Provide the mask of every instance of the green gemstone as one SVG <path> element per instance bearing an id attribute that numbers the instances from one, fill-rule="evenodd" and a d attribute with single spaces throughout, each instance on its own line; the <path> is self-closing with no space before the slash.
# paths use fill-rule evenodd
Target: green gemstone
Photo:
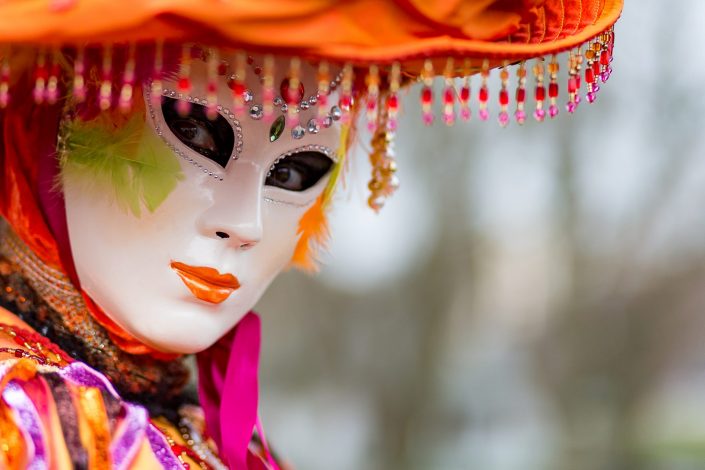
<path id="1" fill-rule="evenodd" d="M 285 128 L 285 115 L 280 115 L 273 123 L 270 128 L 269 135 L 270 142 L 276 141 L 282 134 Z"/>

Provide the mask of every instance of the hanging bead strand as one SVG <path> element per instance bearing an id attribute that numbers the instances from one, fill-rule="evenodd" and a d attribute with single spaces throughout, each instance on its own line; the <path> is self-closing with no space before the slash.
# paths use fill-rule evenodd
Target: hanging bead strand
<path id="1" fill-rule="evenodd" d="M 537 58 L 533 68 L 533 73 L 536 81 L 535 94 L 536 107 L 534 113 L 534 117 L 537 121 L 542 122 L 544 121 L 546 114 L 544 107 L 544 103 L 546 95 L 546 92 L 544 84 L 544 67 L 543 58 Z"/>
<path id="2" fill-rule="evenodd" d="M 380 80 L 379 73 L 379 66 L 372 64 L 369 68 L 368 74 L 366 78 L 367 86 L 366 109 L 367 127 L 370 132 L 374 132 L 376 128 L 377 124 L 379 93 L 379 84 Z"/>
<path id="3" fill-rule="evenodd" d="M 467 121 L 471 119 L 470 99 L 471 97 L 471 84 L 470 80 L 471 70 L 471 60 L 466 58 L 463 65 L 463 82 L 459 93 L 460 111 L 460 116 L 463 121 Z"/>
<path id="4" fill-rule="evenodd" d="M 46 100 L 48 104 L 54 104 L 57 102 L 59 94 L 59 87 L 58 83 L 59 81 L 60 67 L 59 60 L 60 56 L 59 49 L 55 47 L 52 49 L 51 60 L 45 95 Z"/>
<path id="5" fill-rule="evenodd" d="M 135 49 L 136 45 L 133 41 L 129 46 L 127 63 L 126 62 L 123 74 L 123 80 L 119 98 L 119 110 L 125 114 L 129 113 L 132 108 L 132 104 L 135 76 Z"/>
<path id="6" fill-rule="evenodd" d="M 488 80 L 490 72 L 489 65 L 489 61 L 485 59 L 482 65 L 481 74 L 482 80 L 480 89 L 478 93 L 479 107 L 478 115 L 481 120 L 487 121 L 489 117 L 488 104 L 489 95 L 488 86 Z"/>
<path id="7" fill-rule="evenodd" d="M 577 108 L 576 99 L 577 94 L 578 90 L 578 83 L 576 78 L 578 73 L 576 68 L 577 64 L 577 60 L 575 55 L 574 55 L 573 51 L 570 51 L 569 56 L 569 74 L 568 79 L 567 86 L 569 97 L 568 101 L 566 104 L 566 109 L 570 114 L 574 113 Z"/>
<path id="8" fill-rule="evenodd" d="M 35 68 L 35 84 L 33 92 L 34 101 L 38 104 L 43 104 L 45 97 L 45 93 L 46 83 L 48 75 L 46 63 L 46 51 L 43 49 L 38 52 L 36 67 Z"/>
<path id="9" fill-rule="evenodd" d="M 341 86 L 341 96 L 339 102 L 340 109 L 342 110 L 342 123 L 349 123 L 351 118 L 351 111 L 353 104 L 353 89 L 352 91 L 354 74 L 352 63 L 346 63 L 343 68 Z"/>
<path id="10" fill-rule="evenodd" d="M 372 151 L 369 156 L 372 169 L 372 177 L 368 184 L 370 191 L 370 195 L 368 199 L 368 205 L 376 212 L 380 211 L 388 198 L 398 189 L 399 185 L 398 179 L 396 175 L 397 167 L 394 155 L 393 145 L 395 133 L 391 130 L 387 124 L 388 117 L 387 112 L 388 107 L 381 107 L 379 114 L 379 118 L 378 125 L 373 135 L 371 143 Z"/>
<path id="11" fill-rule="evenodd" d="M 301 60 L 297 57 L 292 57 L 290 61 L 289 72 L 288 78 L 284 80 L 280 91 L 283 98 L 287 104 L 287 123 L 289 127 L 294 128 L 300 125 L 298 105 L 303 98 L 303 86 L 300 78 L 301 68 Z"/>
<path id="12" fill-rule="evenodd" d="M 585 79 L 587 90 L 586 98 L 589 103 L 593 103 L 596 98 L 595 87 L 596 77 L 593 66 L 595 54 L 592 48 L 588 47 L 586 51 L 585 56 L 587 60 L 587 65 L 585 69 Z"/>
<path id="13" fill-rule="evenodd" d="M 108 110 L 112 104 L 112 53 L 113 55 L 112 45 L 105 45 L 103 51 L 103 55 L 101 75 L 101 84 L 99 92 L 99 106 L 102 111 Z"/>
<path id="14" fill-rule="evenodd" d="M 209 120 L 215 120 L 218 115 L 218 70 L 220 63 L 219 53 L 217 48 L 211 48 L 206 53 L 206 73 L 207 77 L 206 90 L 206 115 Z"/>
<path id="15" fill-rule="evenodd" d="M 274 57 L 268 54 L 263 57 L 262 78 L 262 114 L 265 122 L 270 123 L 274 120 L 274 105 L 273 101 L 275 96 L 274 81 Z M 250 115 L 254 116 L 253 109 L 258 105 L 253 105 L 250 109 Z"/>
<path id="16" fill-rule="evenodd" d="M 557 56 L 554 54 L 550 63 L 549 64 L 549 75 L 550 79 L 549 88 L 549 98 L 550 102 L 549 111 L 549 117 L 554 118 L 559 114 L 559 109 L 557 103 L 559 91 L 558 79 L 559 65 L 557 61 Z"/>
<path id="17" fill-rule="evenodd" d="M 399 94 L 401 74 L 401 68 L 400 63 L 396 62 L 392 64 L 389 75 L 389 94 L 386 101 L 387 120 L 386 125 L 387 129 L 391 132 L 395 132 L 398 127 L 398 117 L 400 110 L 400 105 Z"/>
<path id="18" fill-rule="evenodd" d="M 321 61 L 318 66 L 317 75 L 317 95 L 316 93 L 318 107 L 317 116 L 318 125 L 323 127 L 327 118 L 328 108 L 328 100 L 330 89 L 330 69 L 327 61 Z"/>
<path id="19" fill-rule="evenodd" d="M 2 61 L 0 64 L 0 109 L 6 108 L 9 102 L 9 87 L 10 73 L 9 50 L 8 50 L 2 59 Z"/>
<path id="20" fill-rule="evenodd" d="M 526 118 L 525 106 L 526 94 L 525 84 L 526 82 L 526 71 L 525 62 L 522 61 L 519 65 L 516 72 L 517 78 L 517 86 L 515 100 L 516 98 L 516 109 L 514 114 L 516 122 L 521 125 L 525 124 Z"/>
<path id="21" fill-rule="evenodd" d="M 247 54 L 243 51 L 238 51 L 235 55 L 235 64 L 234 73 L 228 81 L 228 85 L 231 89 L 233 97 L 233 107 L 235 114 L 239 117 L 243 115 L 245 111 L 246 74 L 247 66 Z"/>
<path id="22" fill-rule="evenodd" d="M 432 86 L 434 73 L 433 70 L 433 65 L 430 59 L 426 59 L 422 71 L 422 78 L 424 85 L 421 90 L 421 94 L 422 118 L 425 125 L 432 125 L 434 118 L 432 107 L 433 107 L 433 93 Z"/>
<path id="23" fill-rule="evenodd" d="M 500 111 L 498 117 L 498 121 L 501 126 L 505 128 L 510 122 L 508 110 L 509 98 L 508 86 L 509 74 L 507 67 L 509 62 L 505 61 L 500 72 L 501 90 L 500 88 L 499 97 Z"/>
<path id="24" fill-rule="evenodd" d="M 78 46 L 74 62 L 73 71 L 74 69 L 73 86 L 73 98 L 77 104 L 84 102 L 86 98 L 85 77 L 85 50 L 83 46 Z"/>
<path id="25" fill-rule="evenodd" d="M 452 57 L 449 57 L 446 62 L 444 73 L 445 87 L 443 93 L 443 120 L 446 125 L 451 126 L 455 123 L 455 94 L 456 96 L 454 81 L 454 61 Z"/>
<path id="26" fill-rule="evenodd" d="M 177 100 L 176 107 L 178 114 L 183 117 L 187 116 L 189 113 L 191 108 L 191 104 L 186 98 L 190 96 L 192 88 L 191 80 L 190 76 L 192 55 L 191 54 L 192 46 L 189 44 L 183 44 L 182 49 L 181 60 L 179 78 L 177 84 L 178 95 L 180 99 Z"/>
<path id="27" fill-rule="evenodd" d="M 161 39 L 157 39 L 155 45 L 155 53 L 151 81 L 150 92 L 150 98 L 152 106 L 155 107 L 161 106 L 163 87 L 162 81 L 163 69 L 163 51 L 164 41 Z"/>

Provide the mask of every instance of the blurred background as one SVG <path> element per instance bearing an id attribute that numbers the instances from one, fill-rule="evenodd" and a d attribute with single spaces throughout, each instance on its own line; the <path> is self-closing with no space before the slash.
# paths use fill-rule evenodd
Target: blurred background
<path id="1" fill-rule="evenodd" d="M 363 138 L 331 216 L 332 239 L 322 272 L 314 277 L 292 271 L 280 277 L 257 306 L 264 323 L 261 408 L 269 439 L 299 470 L 456 469 L 521 470 L 673 470 L 705 468 L 705 209 L 705 64 L 705 1 L 628 0 L 616 31 L 614 72 L 593 106 L 583 102 L 576 114 L 569 117 L 562 106 L 559 120 L 499 128 L 494 105 L 492 122 L 459 123 L 450 129 L 438 121 L 431 130 L 422 127 L 416 87 L 406 97 L 397 148 L 401 188 L 378 216 L 367 208 L 367 135 Z M 499 84 L 491 82 L 493 101 Z"/>

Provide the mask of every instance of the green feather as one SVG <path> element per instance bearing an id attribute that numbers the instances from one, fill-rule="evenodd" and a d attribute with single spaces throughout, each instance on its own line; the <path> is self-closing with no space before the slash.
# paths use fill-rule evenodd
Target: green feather
<path id="1" fill-rule="evenodd" d="M 81 185 L 86 193 L 86 197 L 91 197 L 91 192 L 110 190 L 118 206 L 139 217 L 144 206 L 150 213 L 156 210 L 184 177 L 178 158 L 157 135 L 145 126 L 144 115 L 137 113 L 125 122 L 118 125 L 102 115 L 92 121 L 84 122 L 77 119 L 66 124 L 65 150 L 61 158 L 61 178 L 63 184 Z"/>

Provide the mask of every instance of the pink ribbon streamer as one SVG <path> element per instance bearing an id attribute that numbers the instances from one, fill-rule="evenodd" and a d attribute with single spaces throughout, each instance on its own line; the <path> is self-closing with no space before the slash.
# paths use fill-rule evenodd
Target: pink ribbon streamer
<path id="1" fill-rule="evenodd" d="M 207 431 L 217 444 L 221 456 L 232 470 L 248 470 L 252 468 L 248 461 L 252 462 L 251 455 L 248 460 L 248 449 L 257 419 L 258 395 L 258 370 L 261 328 L 260 319 L 255 313 L 251 312 L 242 318 L 236 327 L 213 346 L 197 355 L 199 383 L 199 397 L 206 419 Z"/>

